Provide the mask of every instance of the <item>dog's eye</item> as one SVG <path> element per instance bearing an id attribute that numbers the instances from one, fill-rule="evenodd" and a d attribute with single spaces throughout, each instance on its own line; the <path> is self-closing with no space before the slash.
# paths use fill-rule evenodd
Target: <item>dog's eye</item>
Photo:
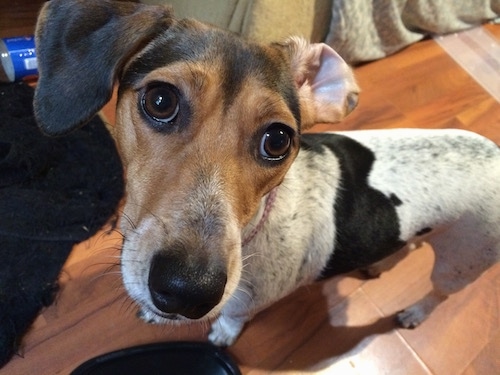
<path id="1" fill-rule="evenodd" d="M 292 144 L 292 136 L 293 130 L 282 124 L 276 123 L 269 126 L 263 134 L 260 145 L 260 154 L 265 160 L 277 161 L 281 160 L 287 156 Z"/>
<path id="2" fill-rule="evenodd" d="M 165 83 L 154 83 L 149 85 L 143 93 L 141 102 L 144 112 L 153 119 L 159 122 L 168 124 L 173 122 L 178 115 L 180 107 L 178 90 L 172 85 Z"/>

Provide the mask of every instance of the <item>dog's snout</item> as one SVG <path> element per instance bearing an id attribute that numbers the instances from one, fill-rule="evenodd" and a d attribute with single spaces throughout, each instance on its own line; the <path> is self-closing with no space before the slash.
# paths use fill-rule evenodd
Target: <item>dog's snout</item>
<path id="1" fill-rule="evenodd" d="M 227 275 L 223 267 L 215 265 L 204 265 L 199 262 L 190 263 L 182 256 L 167 254 L 158 254 L 153 258 L 150 269 L 148 282 L 152 300 L 155 306 L 164 313 L 181 315 L 191 319 L 199 319 L 211 311 L 220 301 L 223 295 L 227 279 Z"/>

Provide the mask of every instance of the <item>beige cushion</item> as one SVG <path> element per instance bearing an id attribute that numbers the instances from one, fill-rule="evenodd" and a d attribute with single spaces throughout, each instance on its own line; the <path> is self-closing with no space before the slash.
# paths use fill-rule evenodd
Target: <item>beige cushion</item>
<path id="1" fill-rule="evenodd" d="M 281 0 L 203 0 L 142 0 L 143 3 L 154 4 L 168 4 L 172 6 L 177 17 L 182 18 L 191 17 L 235 32 L 247 38 L 263 42 L 280 41 L 291 35 L 297 35 L 302 36 L 314 42 L 322 41 L 327 34 L 331 15 L 331 0 L 296 0 L 288 2 Z"/>

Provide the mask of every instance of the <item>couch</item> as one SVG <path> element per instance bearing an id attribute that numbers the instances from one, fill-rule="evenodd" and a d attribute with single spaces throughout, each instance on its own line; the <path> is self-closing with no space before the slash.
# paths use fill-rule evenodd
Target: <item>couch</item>
<path id="1" fill-rule="evenodd" d="M 238 33 L 248 38 L 264 42 L 281 40 L 290 35 L 300 35 L 314 42 L 325 42 L 332 46 L 349 63 L 354 64 L 382 58 L 426 37 L 455 32 L 498 19 L 500 15 L 500 0 L 295 0 L 291 1 L 275 0 L 142 0 L 143 3 L 172 5 L 178 17 L 192 17 Z"/>

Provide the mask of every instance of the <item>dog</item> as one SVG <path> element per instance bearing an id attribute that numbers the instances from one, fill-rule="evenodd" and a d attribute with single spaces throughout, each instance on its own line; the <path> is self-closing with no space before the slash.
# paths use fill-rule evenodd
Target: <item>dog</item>
<path id="1" fill-rule="evenodd" d="M 35 115 L 42 130 L 49 135 L 61 135 L 86 123 L 108 101 L 117 83 L 118 99 L 114 135 L 126 174 L 126 200 L 120 225 L 124 236 L 121 260 L 123 283 L 130 296 L 140 305 L 142 319 L 155 323 L 181 323 L 202 320 L 214 322 L 208 340 L 220 346 L 232 345 L 253 315 L 302 285 L 356 269 L 366 269 L 375 274 L 402 251 L 427 240 L 437 254 L 432 274 L 434 291 L 397 315 L 401 327 L 417 327 L 441 301 L 469 284 L 500 259 L 500 150 L 496 144 L 474 133 L 460 130 L 427 130 L 405 129 L 303 134 L 317 122 L 338 122 L 356 107 L 359 89 L 351 69 L 330 47 L 293 37 L 281 43 L 260 45 L 223 30 L 189 19 L 175 19 L 170 8 L 104 0 L 52 0 L 43 7 L 37 24 L 36 39 L 40 75 L 34 102 Z"/>

